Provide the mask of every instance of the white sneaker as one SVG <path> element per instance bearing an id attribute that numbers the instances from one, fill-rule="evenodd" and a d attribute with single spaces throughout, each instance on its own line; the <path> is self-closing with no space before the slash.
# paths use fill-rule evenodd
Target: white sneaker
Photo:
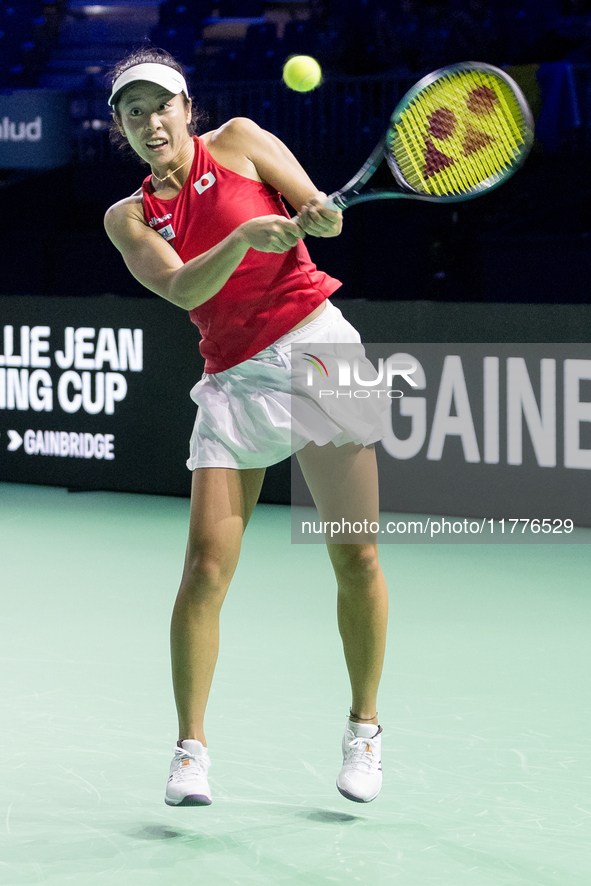
<path id="1" fill-rule="evenodd" d="M 381 739 L 382 727 L 371 724 L 354 723 L 348 720 L 342 743 L 343 757 L 343 765 L 336 782 L 339 792 L 349 800 L 362 803 L 372 801 L 379 794 L 382 784 L 381 749 Z"/>
<path id="2" fill-rule="evenodd" d="M 203 806 L 210 805 L 212 800 L 207 778 L 207 773 L 211 763 L 207 749 L 199 740 L 184 740 L 181 747 L 175 747 L 175 754 L 171 764 L 165 799 L 165 803 L 170 806 Z"/>

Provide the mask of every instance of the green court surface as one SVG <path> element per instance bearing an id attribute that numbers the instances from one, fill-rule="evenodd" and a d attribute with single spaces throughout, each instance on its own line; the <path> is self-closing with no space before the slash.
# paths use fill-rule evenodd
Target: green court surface
<path id="1" fill-rule="evenodd" d="M 591 879 L 590 547 L 586 545 L 385 545 L 379 550 L 391 593 L 390 634 L 379 708 L 383 734 L 384 787 L 378 799 L 367 805 L 349 803 L 336 790 L 341 738 L 350 699 L 336 620 L 334 579 L 322 545 L 291 545 L 288 507 L 259 505 L 246 535 L 241 561 L 223 611 L 222 646 L 206 723 L 214 800 L 210 807 L 173 809 L 164 805 L 165 784 L 177 734 L 168 651 L 169 620 L 182 565 L 189 508 L 187 500 L 108 493 L 68 494 L 65 490 L 0 484 L 1 657 L 3 680 L 0 743 L 0 883 L 93 886 L 319 886 L 323 884 L 391 884 L 413 886 L 589 886 Z"/>

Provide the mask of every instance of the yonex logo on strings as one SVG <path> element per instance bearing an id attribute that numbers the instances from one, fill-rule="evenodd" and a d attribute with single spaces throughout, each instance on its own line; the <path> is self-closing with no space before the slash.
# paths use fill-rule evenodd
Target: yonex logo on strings
<path id="1" fill-rule="evenodd" d="M 42 121 L 41 116 L 37 116 L 33 121 L 29 122 L 22 121 L 18 123 L 11 121 L 9 117 L 5 116 L 0 125 L 0 141 L 23 141 L 36 142 L 41 140 L 42 136 Z"/>
<path id="2" fill-rule="evenodd" d="M 458 121 L 453 111 L 449 108 L 441 107 L 432 112 L 427 119 L 429 136 L 425 135 L 426 163 L 424 172 L 425 178 L 429 178 L 444 169 L 454 164 L 455 160 L 438 149 L 429 135 L 442 142 L 457 135 Z M 480 85 L 469 92 L 466 97 L 466 107 L 471 114 L 483 120 L 495 113 L 495 108 L 499 100 L 493 89 L 484 85 Z M 487 147 L 495 140 L 493 136 L 483 131 L 467 120 L 462 139 L 462 148 L 464 156 L 468 156 Z"/>

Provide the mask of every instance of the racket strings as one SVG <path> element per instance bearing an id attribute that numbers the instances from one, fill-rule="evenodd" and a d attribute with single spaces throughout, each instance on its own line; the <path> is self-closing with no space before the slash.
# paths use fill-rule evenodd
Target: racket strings
<path id="1" fill-rule="evenodd" d="M 472 70 L 447 73 L 421 90 L 397 116 L 388 134 L 389 164 L 414 191 L 435 196 L 467 193 L 490 185 L 491 179 L 500 178 L 518 163 L 526 147 L 528 126 L 519 102 L 506 82 L 490 71 Z"/>
<path id="2" fill-rule="evenodd" d="M 425 187 L 427 179 L 440 172 L 438 177 L 432 180 L 433 189 L 437 194 L 461 191 L 467 184 L 462 168 L 454 170 L 454 177 L 450 175 L 448 167 L 455 163 L 454 159 L 439 150 L 430 136 L 443 140 L 449 137 L 455 128 L 457 117 L 457 105 L 456 96 L 451 94 L 446 88 L 451 78 L 448 76 L 427 88 L 415 101 L 405 116 L 404 125 L 398 128 L 400 133 L 404 132 L 404 143 L 409 156 L 413 158 L 413 166 L 420 183 Z M 446 111 L 451 118 L 451 126 L 441 127 L 435 130 L 430 123 L 435 116 Z M 440 107 L 429 114 L 433 96 L 437 100 L 447 102 L 448 107 Z M 421 169 L 421 154 L 425 154 L 425 163 Z M 449 108 L 450 104 L 455 106 L 455 113 Z M 457 93 L 457 83 L 454 87 Z"/>

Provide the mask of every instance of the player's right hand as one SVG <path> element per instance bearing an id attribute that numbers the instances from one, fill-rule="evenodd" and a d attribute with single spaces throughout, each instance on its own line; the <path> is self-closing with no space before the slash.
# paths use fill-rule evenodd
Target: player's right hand
<path id="1" fill-rule="evenodd" d="M 242 236 L 249 246 L 258 251 L 270 253 L 283 253 L 294 247 L 300 239 L 305 238 L 305 233 L 295 221 L 278 215 L 269 215 L 255 218 L 243 223 L 239 229 Z"/>

